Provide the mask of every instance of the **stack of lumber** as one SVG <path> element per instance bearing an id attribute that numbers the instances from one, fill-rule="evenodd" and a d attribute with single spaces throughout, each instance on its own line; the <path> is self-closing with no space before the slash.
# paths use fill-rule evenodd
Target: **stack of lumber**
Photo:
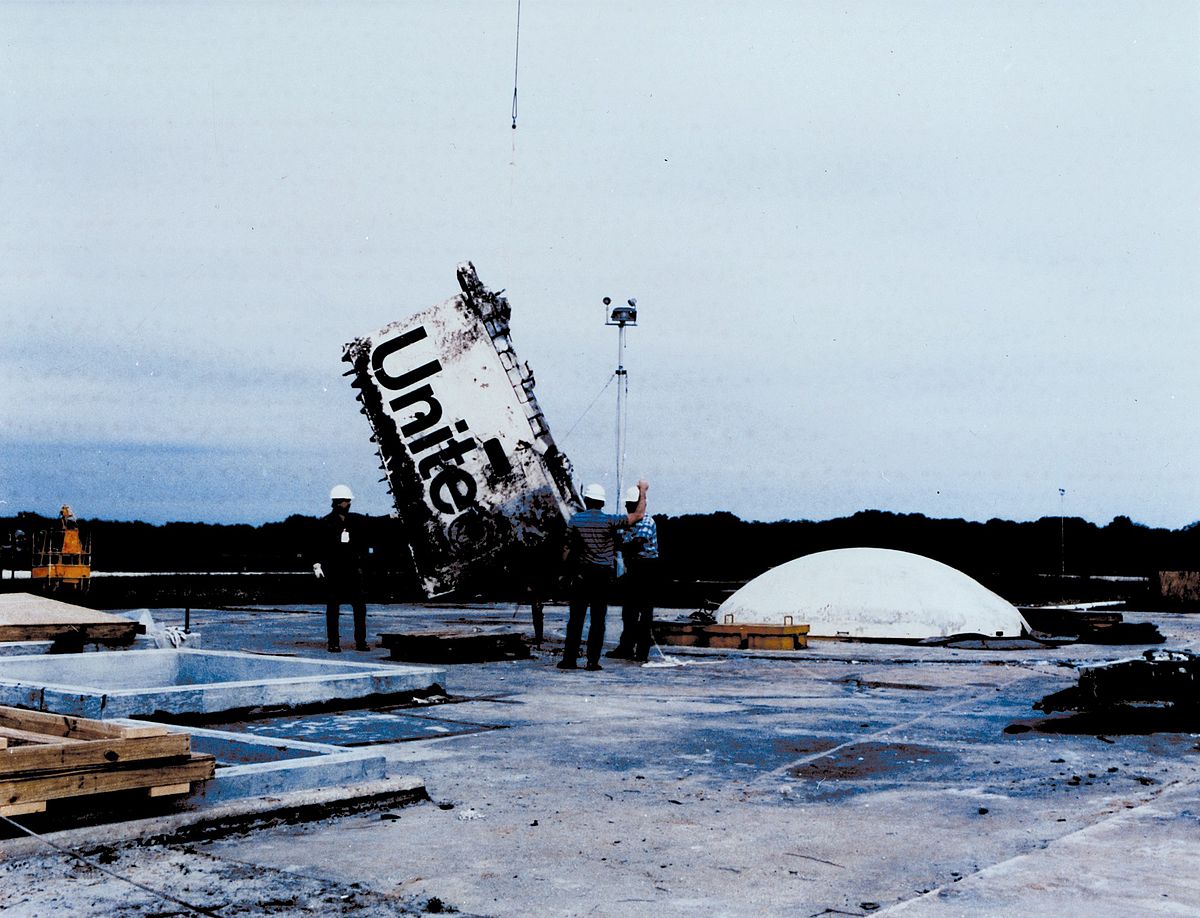
<path id="1" fill-rule="evenodd" d="M 164 727 L 153 725 L 123 726 L 107 722 L 0 706 L 0 815 L 8 816 L 44 812 L 50 800 L 71 800 L 85 796 L 132 790 L 145 791 L 149 797 L 190 793 L 193 783 L 212 778 L 216 769 L 214 756 L 191 753 L 189 734 L 168 732 Z"/>
<path id="2" fill-rule="evenodd" d="M 0 593 L 0 641 L 73 641 L 77 643 L 100 643 L 116 645 L 131 644 L 138 633 L 144 630 L 140 624 L 118 615 L 93 610 L 69 603 L 26 593 Z"/>

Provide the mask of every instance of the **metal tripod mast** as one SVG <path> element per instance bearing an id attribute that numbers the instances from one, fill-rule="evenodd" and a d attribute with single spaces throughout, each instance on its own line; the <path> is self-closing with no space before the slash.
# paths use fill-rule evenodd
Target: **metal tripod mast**
<path id="1" fill-rule="evenodd" d="M 618 329 L 618 357 L 615 375 L 617 379 L 616 440 L 616 505 L 619 512 L 623 499 L 623 485 L 626 442 L 626 419 L 628 388 L 628 378 L 624 363 L 624 355 L 626 328 L 637 324 L 637 308 L 636 299 L 630 298 L 626 305 L 613 307 L 606 318 L 606 325 L 615 325 Z M 604 297 L 603 302 L 606 307 L 611 306 L 611 298 Z"/>

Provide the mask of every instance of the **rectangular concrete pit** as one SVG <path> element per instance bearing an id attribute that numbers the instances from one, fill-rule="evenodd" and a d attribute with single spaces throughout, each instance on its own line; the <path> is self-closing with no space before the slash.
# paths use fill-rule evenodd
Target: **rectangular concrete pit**
<path id="1" fill-rule="evenodd" d="M 199 785 L 183 804 L 183 808 L 195 808 L 206 804 L 306 790 L 319 789 L 381 781 L 390 777 L 387 759 L 377 750 L 345 748 L 324 744 L 249 735 L 195 727 L 184 728 L 163 724 L 169 730 L 187 732 L 191 737 L 192 751 L 216 755 L 218 765 L 214 779 Z M 414 789 L 424 788 L 421 779 L 413 777 L 404 780 Z M 130 721 L 141 726 L 145 721 Z"/>
<path id="2" fill-rule="evenodd" d="M 295 706 L 420 691 L 444 683 L 444 670 L 425 666 L 384 665 L 278 657 L 229 651 L 177 650 L 143 650 L 79 655 L 8 657 L 0 664 L 0 703 L 91 718 L 210 714 L 263 706 Z"/>

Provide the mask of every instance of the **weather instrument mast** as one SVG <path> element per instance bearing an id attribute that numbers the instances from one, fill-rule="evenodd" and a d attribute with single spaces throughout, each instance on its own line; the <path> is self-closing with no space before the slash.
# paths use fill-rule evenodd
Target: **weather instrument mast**
<path id="1" fill-rule="evenodd" d="M 603 300 L 607 313 L 605 325 L 618 327 L 618 364 L 615 373 L 617 380 L 616 447 L 616 477 L 617 511 L 621 509 L 623 498 L 622 486 L 624 474 L 626 418 L 628 391 L 628 376 L 623 364 L 626 328 L 637 326 L 637 305 L 635 297 L 628 299 L 626 305 L 612 306 L 612 299 L 606 296 Z"/>

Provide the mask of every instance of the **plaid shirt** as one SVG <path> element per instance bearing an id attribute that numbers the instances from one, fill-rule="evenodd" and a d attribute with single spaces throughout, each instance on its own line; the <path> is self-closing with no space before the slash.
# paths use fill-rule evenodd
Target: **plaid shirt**
<path id="1" fill-rule="evenodd" d="M 632 527 L 622 532 L 621 537 L 622 543 L 627 543 L 640 538 L 645 542 L 634 551 L 625 553 L 626 559 L 639 561 L 648 560 L 656 560 L 659 556 L 656 525 L 652 517 L 647 515 Z"/>

